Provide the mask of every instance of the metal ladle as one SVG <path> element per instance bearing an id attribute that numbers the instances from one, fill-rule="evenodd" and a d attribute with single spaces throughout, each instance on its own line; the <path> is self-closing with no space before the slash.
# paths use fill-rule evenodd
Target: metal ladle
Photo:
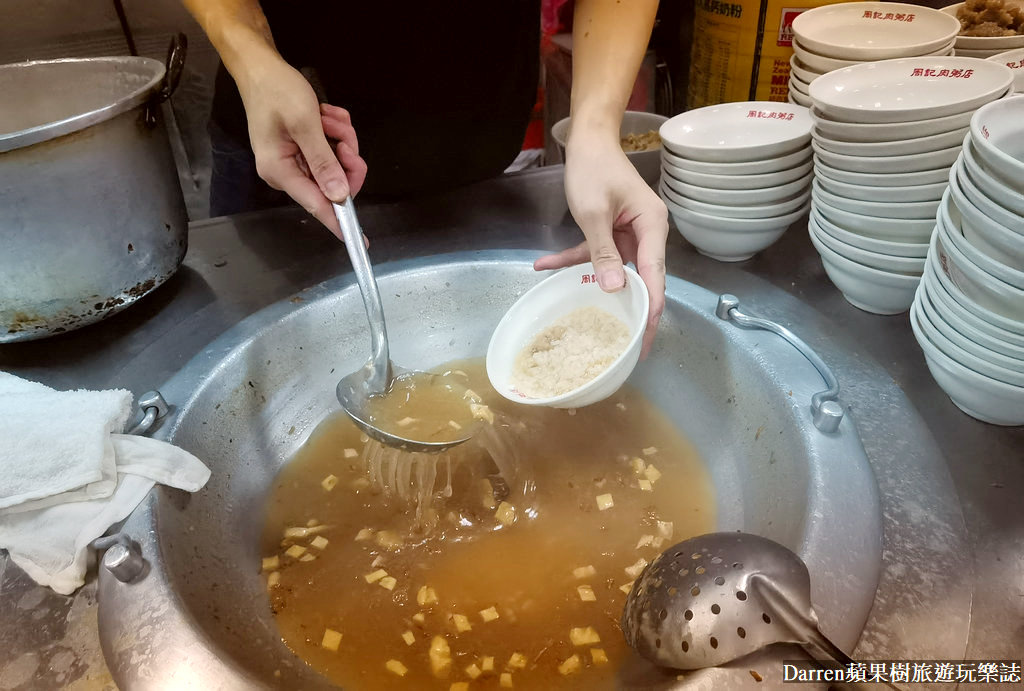
<path id="1" fill-rule="evenodd" d="M 471 435 L 449 441 L 435 442 L 408 439 L 380 429 L 371 422 L 367 409 L 367 401 L 372 396 L 386 393 L 396 377 L 411 375 L 414 371 L 396 367 L 389 358 L 389 347 L 381 299 L 352 200 L 348 198 L 344 203 L 333 205 L 361 294 L 369 325 L 372 353 L 365 365 L 342 379 L 336 387 L 336 395 L 342 407 L 360 429 L 373 438 L 388 446 L 400 447 L 412 452 L 437 452 L 467 441 Z"/>
<path id="2" fill-rule="evenodd" d="M 775 643 L 796 643 L 817 659 L 830 659 L 846 667 L 855 662 L 820 631 L 810 598 L 810 578 L 805 563 L 789 549 L 767 538 L 739 532 L 709 533 L 680 542 L 664 551 L 648 565 L 634 583 L 624 607 L 621 624 L 627 642 L 643 657 L 659 666 L 683 670 L 692 670 L 723 665 Z"/>

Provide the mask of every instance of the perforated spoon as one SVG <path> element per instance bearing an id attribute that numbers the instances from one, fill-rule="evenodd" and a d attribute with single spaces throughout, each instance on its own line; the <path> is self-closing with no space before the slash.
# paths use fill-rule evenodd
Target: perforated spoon
<path id="1" fill-rule="evenodd" d="M 820 631 L 810 598 L 810 577 L 804 562 L 788 548 L 769 539 L 743 532 L 710 533 L 672 545 L 648 565 L 634 583 L 625 605 L 621 623 L 626 640 L 640 655 L 659 666 L 687 670 L 719 666 L 778 642 L 800 644 L 813 658 L 832 660 L 846 666 L 855 662 Z"/>
<path id="2" fill-rule="evenodd" d="M 388 340 L 382 303 L 364 241 L 362 230 L 355 212 L 353 201 L 349 198 L 341 204 L 334 203 L 335 214 L 338 220 L 361 294 L 369 325 L 372 353 L 365 365 L 343 378 L 336 387 L 336 396 L 345 411 L 360 429 L 383 444 L 419 452 L 438 452 L 469 440 L 470 435 L 447 441 L 435 442 L 408 439 L 381 429 L 371 422 L 367 404 L 369 397 L 387 392 L 395 378 L 415 374 L 429 375 L 397 367 L 390 361 Z"/>

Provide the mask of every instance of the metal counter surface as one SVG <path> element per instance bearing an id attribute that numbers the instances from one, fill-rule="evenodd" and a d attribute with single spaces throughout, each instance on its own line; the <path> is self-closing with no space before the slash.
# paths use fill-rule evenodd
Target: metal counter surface
<path id="1" fill-rule="evenodd" d="M 1024 522 L 1016 503 L 1024 493 L 1024 428 L 1001 428 L 978 422 L 959 411 L 933 382 L 904 315 L 883 318 L 853 308 L 830 283 L 801 223 L 794 226 L 779 243 L 746 262 L 729 266 L 700 256 L 674 231 L 669 238 L 668 272 L 715 291 L 737 294 L 745 310 L 780 321 L 810 343 L 835 370 L 843 387 L 842 402 L 852 410 L 882 492 L 886 531 L 886 568 L 871 620 L 856 652 L 862 658 L 963 656 L 969 659 L 1020 659 L 1024 650 Z M 342 244 L 297 208 L 202 221 L 191 226 L 189 254 L 177 275 L 136 306 L 99 324 L 49 340 L 0 346 L 0 369 L 61 389 L 123 387 L 138 393 L 159 386 L 207 344 L 243 318 L 276 301 L 301 298 L 302 290 L 350 269 Z M 371 241 L 370 252 L 374 263 L 430 254 L 479 249 L 562 249 L 582 239 L 566 207 L 559 166 L 507 177 L 439 196 L 404 203 L 360 207 L 360 219 Z M 112 688 L 96 638 L 95 574 L 75 597 L 63 597 L 34 585 L 3 553 L 0 562 L 0 689 Z M 908 444 L 927 430 L 937 446 Z M 898 386 L 877 386 L 877 372 L 887 373 Z"/>

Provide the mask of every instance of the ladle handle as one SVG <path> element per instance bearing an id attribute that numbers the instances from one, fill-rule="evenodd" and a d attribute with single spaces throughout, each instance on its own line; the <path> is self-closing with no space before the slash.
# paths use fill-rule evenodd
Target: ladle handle
<path id="1" fill-rule="evenodd" d="M 372 351 L 370 364 L 372 371 L 367 383 L 372 391 L 384 391 L 390 379 L 389 351 L 385 320 L 380 295 L 365 245 L 363 235 L 351 197 L 340 204 L 333 204 L 335 214 L 339 222 L 346 247 L 361 294 L 369 325 Z"/>

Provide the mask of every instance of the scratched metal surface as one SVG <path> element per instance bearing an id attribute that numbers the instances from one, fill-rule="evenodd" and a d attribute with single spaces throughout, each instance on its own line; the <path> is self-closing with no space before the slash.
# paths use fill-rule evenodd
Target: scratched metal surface
<path id="1" fill-rule="evenodd" d="M 958 657 L 1019 658 L 1024 646 L 1024 589 L 1018 575 L 1024 571 L 1024 522 L 1014 505 L 1024 491 L 1024 428 L 1002 429 L 979 423 L 959 412 L 931 380 L 904 316 L 878 318 L 849 306 L 829 283 L 801 225 L 795 225 L 779 243 L 748 262 L 728 266 L 699 256 L 674 232 L 669 241 L 668 271 L 716 292 L 735 292 L 749 310 L 783 322 L 811 344 L 837 371 L 879 483 L 885 524 L 885 565 L 873 612 L 855 653 L 862 657 Z M 180 273 L 146 299 L 100 325 L 45 341 L 0 346 L 0 368 L 59 388 L 124 386 L 139 393 L 167 379 L 216 336 L 259 309 L 348 269 L 343 248 L 296 209 L 204 221 L 191 227 L 189 254 Z M 580 239 L 566 208 L 558 167 L 486 183 L 443 196 L 403 204 L 361 208 L 361 218 L 370 238 L 375 262 L 476 248 L 561 249 Z M 0 689 L 111 688 L 95 635 L 95 580 L 69 599 L 34 586 L 4 555 L 0 557 Z"/>

